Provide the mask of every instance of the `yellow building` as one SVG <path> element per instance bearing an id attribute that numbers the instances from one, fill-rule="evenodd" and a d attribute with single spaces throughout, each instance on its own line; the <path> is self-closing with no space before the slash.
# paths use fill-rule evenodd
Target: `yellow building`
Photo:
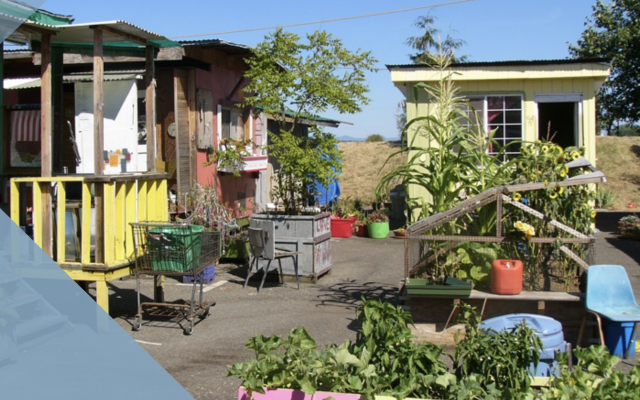
<path id="1" fill-rule="evenodd" d="M 485 132 L 496 130 L 494 140 L 507 151 L 506 157 L 517 155 L 522 141 L 527 142 L 550 138 L 564 148 L 574 146 L 585 148 L 585 157 L 592 165 L 596 166 L 596 94 L 609 75 L 612 67 L 607 60 L 599 59 L 584 60 L 553 60 L 478 62 L 451 64 L 444 72 L 425 65 L 388 65 L 393 83 L 406 97 L 407 121 L 428 115 L 433 108 L 433 96 L 427 96 L 424 90 L 415 90 L 416 84 L 436 85 L 445 73 L 458 90 L 458 95 L 464 97 L 476 111 Z M 427 136 L 421 135 L 417 137 L 409 137 L 408 141 L 418 147 L 429 147 Z M 409 186 L 409 198 L 430 198 L 427 193 L 414 186 Z M 416 134 L 415 128 L 409 135 Z"/>
<path id="2" fill-rule="evenodd" d="M 611 65 L 604 59 L 587 60 L 552 60 L 480 62 L 453 64 L 448 68 L 452 80 L 459 89 L 459 94 L 467 99 L 479 114 L 486 131 L 497 129 L 495 140 L 506 146 L 513 140 L 533 141 L 547 137 L 548 130 L 555 134 L 553 141 L 564 147 L 573 146 L 585 146 L 585 156 L 595 167 L 596 161 L 596 93 L 610 74 Z M 427 97 L 413 99 L 414 86 L 419 83 L 436 84 L 442 73 L 426 65 L 405 65 L 389 65 L 392 83 L 405 95 L 407 103 L 407 120 L 428 114 L 429 105 Z M 510 152 L 517 153 L 516 145 L 511 147 Z"/>

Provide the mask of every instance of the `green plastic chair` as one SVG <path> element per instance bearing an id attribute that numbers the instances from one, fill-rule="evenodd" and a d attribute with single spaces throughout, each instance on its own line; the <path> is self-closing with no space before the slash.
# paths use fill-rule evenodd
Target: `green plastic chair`
<path id="1" fill-rule="evenodd" d="M 582 320 L 578 340 L 579 344 L 581 341 L 588 313 L 593 314 L 597 320 L 601 343 L 605 345 L 602 323 L 602 317 L 614 322 L 635 322 L 629 345 L 623 357 L 628 357 L 632 342 L 636 334 L 637 324 L 640 320 L 640 307 L 637 303 L 625 268 L 619 265 L 595 265 L 588 268 L 587 275 L 586 306 L 586 312 Z"/>

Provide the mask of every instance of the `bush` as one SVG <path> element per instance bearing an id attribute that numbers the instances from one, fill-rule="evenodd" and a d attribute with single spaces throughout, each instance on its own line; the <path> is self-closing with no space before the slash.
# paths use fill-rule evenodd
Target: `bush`
<path id="1" fill-rule="evenodd" d="M 599 187 L 596 193 L 595 204 L 596 208 L 608 209 L 614 206 L 617 199 L 615 193 L 611 190 L 604 187 Z"/>
<path id="2" fill-rule="evenodd" d="M 366 137 L 365 142 L 369 143 L 374 142 L 382 142 L 384 141 L 384 137 L 380 134 L 372 134 Z"/>

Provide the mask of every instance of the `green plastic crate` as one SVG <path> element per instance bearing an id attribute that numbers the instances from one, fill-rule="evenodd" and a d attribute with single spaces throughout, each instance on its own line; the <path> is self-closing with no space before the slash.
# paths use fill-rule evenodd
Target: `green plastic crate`
<path id="1" fill-rule="evenodd" d="M 160 243 L 150 240 L 149 245 L 149 249 L 151 256 L 151 266 L 154 271 L 179 272 L 186 272 L 193 271 L 200 256 L 201 244 L 201 234 L 204 230 L 203 226 L 195 225 L 191 225 L 189 229 L 185 228 L 161 227 L 149 229 L 149 236 L 156 235 L 162 235 L 163 239 Z M 171 244 L 165 243 L 165 239 Z"/>

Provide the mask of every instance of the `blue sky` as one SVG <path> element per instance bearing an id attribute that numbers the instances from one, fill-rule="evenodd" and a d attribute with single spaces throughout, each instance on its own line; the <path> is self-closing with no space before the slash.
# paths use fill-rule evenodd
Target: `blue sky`
<path id="1" fill-rule="evenodd" d="M 300 35 L 320 29 L 326 30 L 342 40 L 347 48 L 369 50 L 378 60 L 379 71 L 368 75 L 371 102 L 361 113 L 353 115 L 340 115 L 329 112 L 325 116 L 354 123 L 332 130 L 333 134 L 363 137 L 378 132 L 389 138 L 398 135 L 395 124 L 396 104 L 403 98 L 391 82 L 388 71 L 383 65 L 409 63 L 410 49 L 404 44 L 408 37 L 421 34 L 413 25 L 417 17 L 429 13 L 436 18 L 436 26 L 444 33 L 450 32 L 454 37 L 465 40 L 467 44 L 458 52 L 468 56 L 470 61 L 526 60 L 539 59 L 562 59 L 568 56 L 568 43 L 575 43 L 584 29 L 584 23 L 591 14 L 595 0 L 478 0 L 465 3 L 403 13 L 292 28 L 287 29 Z M 163 0 L 116 0 L 104 1 L 48 0 L 40 7 L 53 12 L 74 15 L 76 23 L 122 19 L 169 37 L 291 24 L 382 12 L 438 4 L 444 0 L 329 0 L 309 2 L 297 0 L 244 1 L 184 0 L 171 2 Z M 254 45 L 262 40 L 267 31 L 193 37 L 194 39 L 217 38 L 241 44 Z"/>

